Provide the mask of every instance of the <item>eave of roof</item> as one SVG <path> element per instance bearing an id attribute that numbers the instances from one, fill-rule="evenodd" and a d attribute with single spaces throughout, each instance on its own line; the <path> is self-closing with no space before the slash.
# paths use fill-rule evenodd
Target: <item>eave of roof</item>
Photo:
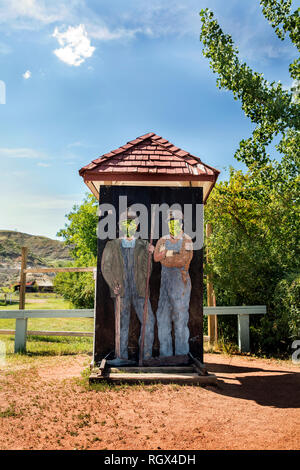
<path id="1" fill-rule="evenodd" d="M 124 145 L 101 156 L 79 170 L 79 174 L 83 177 L 86 183 L 94 181 L 157 181 L 155 182 L 164 181 L 204 181 L 211 182 L 211 187 L 207 194 L 209 194 L 220 172 L 216 169 L 204 163 L 197 157 L 177 147 L 165 139 L 151 132 L 130 141 Z"/>

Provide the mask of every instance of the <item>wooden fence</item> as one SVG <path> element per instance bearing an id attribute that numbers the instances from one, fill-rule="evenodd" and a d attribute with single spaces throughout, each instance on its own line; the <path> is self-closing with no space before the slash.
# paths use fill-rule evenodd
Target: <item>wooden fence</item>
<path id="1" fill-rule="evenodd" d="M 15 335 L 15 352 L 25 352 L 27 335 L 62 336 L 93 336 L 93 332 L 49 331 L 45 331 L 27 330 L 27 323 L 29 318 L 94 318 L 94 309 L 75 309 L 53 310 L 42 309 L 40 310 L 25 310 L 26 276 L 28 273 L 71 272 L 94 272 L 94 279 L 96 279 L 96 267 L 75 267 L 53 268 L 27 268 L 28 247 L 22 247 L 21 267 L 20 276 L 19 310 L 0 310 L 0 319 L 16 319 L 16 325 L 15 330 L 0 330 L 0 335 L 6 334 Z M 208 307 L 204 307 L 204 315 L 208 315 L 208 335 L 203 339 L 213 345 L 217 340 L 217 315 L 237 315 L 238 339 L 239 350 L 242 352 L 250 352 L 249 315 L 256 314 L 266 314 L 266 306 L 239 306 L 229 307 L 215 306 L 216 302 L 212 283 L 212 279 L 209 276 L 207 280 L 208 296 Z M 207 224 L 207 237 L 211 236 L 211 229 L 210 224 Z M 207 259 L 209 263 L 209 256 L 207 252 Z"/>
<path id="2" fill-rule="evenodd" d="M 54 310 L 40 309 L 42 310 L 0 310 L 0 319 L 16 319 L 16 326 L 15 330 L 6 330 L 7 334 L 15 334 L 15 352 L 26 352 L 26 340 L 28 334 L 55 335 L 59 336 L 63 335 L 70 336 L 92 336 L 92 333 L 80 332 L 46 332 L 27 331 L 27 323 L 29 318 L 94 318 L 94 309 L 76 309 Z M 237 315 L 238 331 L 238 343 L 240 352 L 249 352 L 250 348 L 249 316 L 253 314 L 259 314 L 261 315 L 266 313 L 266 306 L 245 306 L 223 307 L 220 306 L 216 307 L 204 307 L 204 315 Z M 6 331 L 2 330 L 2 335 Z"/>

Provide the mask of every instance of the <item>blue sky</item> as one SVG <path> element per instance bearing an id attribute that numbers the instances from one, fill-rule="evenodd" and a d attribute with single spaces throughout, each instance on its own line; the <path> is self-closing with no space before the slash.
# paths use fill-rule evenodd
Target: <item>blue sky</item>
<path id="1" fill-rule="evenodd" d="M 150 131 L 155 132 L 222 171 L 221 178 L 227 178 L 226 166 L 242 167 L 233 157 L 240 140 L 249 136 L 253 126 L 241 111 L 239 102 L 233 100 L 232 94 L 216 89 L 216 78 L 210 70 L 208 60 L 203 57 L 199 39 L 200 29 L 199 11 L 206 6 L 213 10 L 224 32 L 230 33 L 239 49 L 241 58 L 257 71 L 262 72 L 269 81 L 280 80 L 287 88 L 292 86 L 287 67 L 295 57 L 296 49 L 287 41 L 281 42 L 261 13 L 258 0 L 167 0 L 113 0 L 109 2 L 101 0 L 0 0 L 0 79 L 6 84 L 6 104 L 0 104 L 0 149 L 1 171 L 0 200 L 0 228 L 54 237 L 65 222 L 65 214 L 69 212 L 74 204 L 81 202 L 87 189 L 78 173 L 78 169 L 100 155 Z"/>

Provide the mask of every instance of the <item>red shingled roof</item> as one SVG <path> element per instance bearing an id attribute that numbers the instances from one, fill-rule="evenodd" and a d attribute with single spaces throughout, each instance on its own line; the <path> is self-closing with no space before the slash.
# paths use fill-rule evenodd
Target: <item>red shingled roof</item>
<path id="1" fill-rule="evenodd" d="M 214 181 L 218 178 L 219 171 L 206 164 L 202 163 L 200 159 L 177 147 L 165 139 L 151 132 L 133 140 L 115 150 L 101 156 L 79 170 L 79 174 L 86 180 L 100 179 L 109 177 L 113 181 L 114 177 L 121 178 L 132 176 L 143 176 L 148 179 L 156 176 L 161 178 L 165 175 L 168 179 L 181 180 L 207 180 Z"/>

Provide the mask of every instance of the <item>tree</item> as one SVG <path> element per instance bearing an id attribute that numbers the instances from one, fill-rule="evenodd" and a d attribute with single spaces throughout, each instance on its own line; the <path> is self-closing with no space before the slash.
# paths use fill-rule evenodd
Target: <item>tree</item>
<path id="1" fill-rule="evenodd" d="M 78 267 L 95 266 L 97 255 L 97 233 L 96 233 L 98 217 L 97 216 L 97 200 L 93 195 L 87 194 L 81 206 L 75 205 L 70 213 L 66 216 L 69 222 L 65 224 L 65 228 L 60 230 L 56 235 L 64 238 L 66 244 L 70 247 L 74 262 L 72 265 Z M 92 273 L 60 273 L 55 276 L 54 284 L 55 290 L 63 295 L 64 298 L 72 302 L 73 305 L 78 308 L 92 308 L 94 304 L 94 282 Z"/>
<path id="2" fill-rule="evenodd" d="M 12 294 L 14 291 L 13 287 L 3 286 L 1 289 L 1 291 L 4 295 L 4 305 L 7 305 L 7 296 L 8 294 Z"/>
<path id="3" fill-rule="evenodd" d="M 218 74 L 217 87 L 232 91 L 234 99 L 240 99 L 244 113 L 256 126 L 251 137 L 246 140 L 242 140 L 235 155 L 238 160 L 242 161 L 248 166 L 254 164 L 261 166 L 270 162 L 270 158 L 267 152 L 267 147 L 277 135 L 281 135 L 281 140 L 276 149 L 285 156 L 291 157 L 299 169 L 299 153 L 300 141 L 299 130 L 300 122 L 299 107 L 293 98 L 293 93 L 283 89 L 282 84 L 274 82 L 270 83 L 264 78 L 262 73 L 254 72 L 247 64 L 240 61 L 238 55 L 238 50 L 234 45 L 230 34 L 224 34 L 213 14 L 210 10 L 206 9 L 200 12 L 202 25 L 200 38 L 204 46 L 203 55 L 210 60 L 210 66 L 214 72 Z M 275 29 L 277 35 L 283 40 L 287 31 L 292 42 L 299 50 L 300 46 L 299 35 L 300 25 L 299 10 L 291 13 L 291 0 L 261 0 L 263 13 Z M 298 57 L 290 67 L 291 77 L 299 81 L 300 75 L 300 65 Z"/>
<path id="4" fill-rule="evenodd" d="M 261 0 L 262 11 L 265 17 L 269 20 L 277 35 L 281 40 L 285 40 L 286 33 L 289 33 L 290 39 L 300 51 L 300 42 L 299 25 L 300 27 L 299 12 L 300 9 L 296 10 L 291 14 L 291 10 L 292 0 Z M 291 75 L 295 80 L 299 80 L 300 70 L 300 61 L 298 57 L 290 66 L 289 70 Z"/>
<path id="5" fill-rule="evenodd" d="M 293 203 L 286 194 L 281 197 L 264 183 L 263 170 L 255 170 L 255 178 L 250 170 L 245 174 L 231 168 L 229 181 L 220 182 L 212 192 L 205 211 L 205 220 L 213 224 L 213 233 L 208 242 L 211 262 L 210 266 L 205 266 L 205 271 L 213 274 L 217 305 L 249 305 L 266 304 L 268 314 L 262 318 L 251 318 L 252 344 L 258 352 L 269 353 L 287 352 L 291 339 L 297 337 L 300 333 L 299 291 L 300 287 L 298 242 L 299 236 L 299 224 Z M 236 340 L 236 325 L 230 319 L 219 319 L 221 332 L 227 339 Z"/>
<path id="6" fill-rule="evenodd" d="M 75 205 L 70 213 L 66 215 L 69 223 L 65 224 L 65 228 L 60 230 L 56 236 L 63 237 L 67 245 L 70 247 L 72 256 L 76 261 L 77 266 L 85 266 L 89 263 L 95 263 L 97 252 L 97 235 L 96 231 L 98 218 L 97 213 L 97 206 L 98 204 L 95 196 L 87 193 L 83 202 L 80 206 Z"/>
<path id="7" fill-rule="evenodd" d="M 213 272 L 218 304 L 230 305 L 266 303 L 268 314 L 261 319 L 251 319 L 252 343 L 263 353 L 287 351 L 291 339 L 300 335 L 299 292 L 300 288 L 298 239 L 299 235 L 299 167 L 300 161 L 299 146 L 300 142 L 299 129 L 299 59 L 294 60 L 289 69 L 295 84 L 291 91 L 284 90 L 280 83 L 268 83 L 261 73 L 254 72 L 247 64 L 240 61 L 230 35 L 224 34 L 212 12 L 206 9 L 200 12 L 202 25 L 200 38 L 204 46 L 203 53 L 210 61 L 210 66 L 217 75 L 217 86 L 231 91 L 235 99 L 239 99 L 244 113 L 256 126 L 250 138 L 241 141 L 234 157 L 248 165 L 247 173 L 231 169 L 229 181 L 219 183 L 210 196 L 205 214 L 206 220 L 213 224 L 214 231 L 209 243 L 212 264 L 208 268 Z M 299 10 L 291 13 L 291 0 L 261 0 L 262 12 L 269 21 L 281 40 L 288 33 L 293 44 L 299 49 Z M 278 134 L 281 140 L 276 147 L 281 156 L 281 160 L 271 160 L 266 148 Z M 219 320 L 224 333 L 232 339 L 236 327 L 230 329 L 230 320 Z"/>

